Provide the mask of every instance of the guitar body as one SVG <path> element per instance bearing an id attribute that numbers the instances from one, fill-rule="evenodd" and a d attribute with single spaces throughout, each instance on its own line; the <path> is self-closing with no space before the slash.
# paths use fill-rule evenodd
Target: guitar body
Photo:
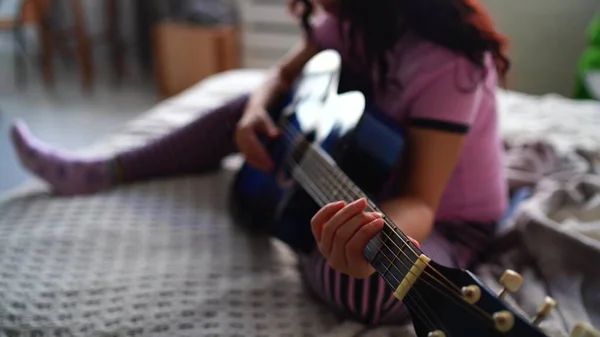
<path id="1" fill-rule="evenodd" d="M 329 130 L 315 141 L 359 187 L 375 199 L 383 192 L 387 181 L 401 155 L 404 143 L 401 130 L 393 121 L 374 106 L 368 106 L 358 113 L 349 113 L 346 119 L 342 115 L 332 128 L 330 118 L 318 120 L 308 128 L 300 121 L 306 119 L 303 113 L 312 115 L 313 111 L 296 111 L 285 117 L 303 134 L 309 135 L 316 129 L 325 129 Z M 311 218 L 319 208 L 318 204 L 286 174 L 284 165 L 289 143 L 275 141 L 266 146 L 275 162 L 276 169 L 272 174 L 265 173 L 245 164 L 239 171 L 233 184 L 232 205 L 238 218 L 249 227 L 265 231 L 286 243 L 296 250 L 307 253 L 313 248 L 313 239 L 309 224 Z M 345 124 L 343 128 L 337 126 Z"/>
<path id="2" fill-rule="evenodd" d="M 365 101 L 364 96 L 353 88 L 340 88 L 340 77 L 354 75 L 342 74 L 341 59 L 335 51 L 325 51 L 314 57 L 305 67 L 302 78 L 281 107 L 270 112 L 272 120 L 291 124 L 298 134 L 306 136 L 332 157 L 339 166 L 362 188 L 373 196 L 378 196 L 404 146 L 400 128 L 394 126 L 395 122 L 372 104 Z M 286 170 L 287 155 L 293 143 L 284 135 L 281 139 L 263 142 L 277 168 L 271 173 L 265 173 L 245 163 L 236 175 L 231 195 L 231 206 L 237 219 L 248 228 L 269 234 L 281 240 L 297 251 L 308 253 L 313 247 L 313 239 L 309 224 L 312 216 L 320 206 L 300 187 L 296 184 Z"/>

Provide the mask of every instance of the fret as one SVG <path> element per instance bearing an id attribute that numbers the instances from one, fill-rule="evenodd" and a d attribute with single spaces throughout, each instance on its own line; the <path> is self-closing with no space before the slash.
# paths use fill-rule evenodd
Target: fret
<path id="1" fill-rule="evenodd" d="M 333 182 L 324 175 L 322 175 L 317 177 L 319 185 L 323 191 L 323 193 L 328 202 L 335 202 L 341 200 L 347 201 L 348 197 L 344 196 L 348 194 L 341 191 L 339 186 L 335 186 Z"/>
<path id="2" fill-rule="evenodd" d="M 394 289 L 399 286 L 402 278 L 398 278 L 397 273 L 394 273 L 395 263 L 397 261 L 390 260 L 387 256 L 383 254 L 381 250 L 372 243 L 378 241 L 383 241 L 387 238 L 377 235 L 373 239 L 366 247 L 364 253 L 365 257 L 371 264 L 375 268 L 378 273 L 390 287 Z"/>
<path id="3" fill-rule="evenodd" d="M 396 277 L 396 278 L 401 279 L 403 278 L 414 261 L 412 258 L 413 254 L 407 254 L 403 252 L 404 246 L 397 246 L 389 241 L 391 241 L 387 236 L 386 239 L 388 242 L 385 242 L 385 245 L 380 248 L 380 254 L 384 256 L 387 261 L 394 261 L 394 268 L 392 268 L 392 271 Z"/>
<path id="4" fill-rule="evenodd" d="M 395 235 L 397 228 L 391 228 L 387 226 L 366 245 L 364 255 L 391 288 L 396 289 L 395 295 L 399 300 L 403 299 L 428 265 L 430 260 L 417 249 L 412 242 L 408 241 L 402 242 Z"/>
<path id="5" fill-rule="evenodd" d="M 333 173 L 337 169 L 332 162 L 324 161 L 325 156 L 319 152 L 319 149 L 314 147 L 307 147 L 302 153 L 302 158 L 292 173 L 295 175 L 304 175 L 306 179 L 300 179 L 299 183 L 304 187 L 305 183 L 301 180 L 309 180 L 316 183 L 313 188 L 317 189 L 321 199 L 326 203 L 335 202 L 340 200 L 351 202 L 364 196 L 360 191 L 358 187 L 350 183 L 341 183 L 339 178 L 339 173 Z"/>
<path id="6" fill-rule="evenodd" d="M 384 272 L 380 272 L 380 273 L 384 278 L 388 276 L 389 274 L 387 273 L 391 273 L 391 271 L 394 266 L 394 261 L 393 259 L 389 261 L 389 262 L 383 271 Z M 384 264 L 385 266 L 385 261 Z M 393 274 L 392 275 L 393 277 Z"/>
<path id="7" fill-rule="evenodd" d="M 396 254 L 403 255 L 414 255 L 414 250 L 412 246 L 412 241 L 406 236 L 395 226 L 392 228 L 387 227 L 386 234 L 390 237 L 392 241 L 391 245 L 393 249 L 400 250 Z M 386 217 L 386 221 L 391 222 Z"/>
<path id="8" fill-rule="evenodd" d="M 373 262 L 379 266 L 376 269 L 383 278 L 393 285 L 394 288 L 396 288 L 404 277 L 404 273 L 398 269 L 398 265 L 402 263 L 397 256 L 390 256 L 384 253 L 385 250 L 381 250 L 379 254 L 378 258 Z"/>
<path id="9" fill-rule="evenodd" d="M 408 258 L 412 255 L 404 255 L 392 244 L 392 240 L 384 233 L 387 231 L 387 227 L 383 227 L 385 228 L 368 243 L 365 256 L 367 259 L 382 276 L 389 276 L 391 284 L 394 288 L 397 287 L 408 271 L 408 266 L 412 266 L 415 260 Z"/>
<path id="10" fill-rule="evenodd" d="M 326 190 L 330 191 L 329 197 L 329 202 L 333 202 L 343 200 L 347 202 L 351 202 L 361 198 L 366 198 L 371 205 L 373 203 L 368 199 L 366 194 L 347 177 L 326 154 L 322 153 L 321 149 L 313 147 L 307 151 L 306 158 L 307 165 L 308 164 L 316 162 L 320 162 L 320 166 L 321 180 L 325 182 Z"/>
<path id="11" fill-rule="evenodd" d="M 382 256 L 380 263 L 381 266 L 386 266 L 385 268 L 389 267 L 389 269 L 385 269 L 381 270 L 381 268 L 376 268 L 376 270 L 383 279 L 392 289 L 396 289 L 400 285 L 402 278 L 398 279 L 397 273 L 394 272 L 395 261 L 390 261 Z"/>
<path id="12" fill-rule="evenodd" d="M 331 198 L 329 199 L 334 200 L 336 200 L 340 198 L 338 197 L 340 193 L 340 191 L 339 190 L 334 188 L 333 190 L 332 188 Z"/>

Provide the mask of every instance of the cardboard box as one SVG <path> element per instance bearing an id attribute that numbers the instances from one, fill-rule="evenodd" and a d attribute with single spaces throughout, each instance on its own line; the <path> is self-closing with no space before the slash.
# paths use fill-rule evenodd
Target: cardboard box
<path id="1" fill-rule="evenodd" d="M 203 27 L 198 25 L 182 23 L 165 22 L 157 25 L 154 30 L 153 39 L 155 76 L 157 80 L 159 95 L 163 98 L 168 98 L 183 91 L 209 76 L 224 71 L 239 68 L 241 58 L 239 44 L 238 30 L 234 27 Z"/>

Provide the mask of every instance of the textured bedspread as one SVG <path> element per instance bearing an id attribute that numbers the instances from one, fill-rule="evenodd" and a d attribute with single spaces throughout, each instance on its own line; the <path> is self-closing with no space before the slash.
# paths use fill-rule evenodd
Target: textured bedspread
<path id="1" fill-rule="evenodd" d="M 0 336 L 296 336 L 413 336 L 410 325 L 371 330 L 355 323 L 341 321 L 307 295 L 301 284 L 293 255 L 283 246 L 273 240 L 251 237 L 234 226 L 227 209 L 227 185 L 240 158 L 232 157 L 221 172 L 201 177 L 181 177 L 128 186 L 94 196 L 77 198 L 57 198 L 48 194 L 43 186 L 35 182 L 0 200 Z M 504 134 L 511 140 L 511 177 L 516 186 L 532 186 L 536 192 L 508 222 L 488 263 L 476 271 L 492 288 L 499 289 L 496 280 L 505 268 L 510 267 L 523 273 L 527 280 L 523 290 L 510 299 L 530 315 L 547 293 L 559 300 L 559 308 L 543 325 L 552 336 L 565 336 L 565 332 L 577 320 L 591 321 L 600 327 L 600 268 L 592 266 L 600 257 L 600 178 L 592 172 L 600 142 L 596 133 L 589 131 L 583 138 L 576 138 L 580 124 L 564 122 L 563 113 L 585 120 L 590 129 L 600 130 L 600 105 L 580 105 L 556 98 L 546 101 L 504 92 L 501 97 Z M 262 71 L 228 72 L 204 82 L 176 98 L 166 101 L 140 119 L 133 121 L 83 153 L 107 153 L 140 144 L 169 131 L 226 99 L 253 87 L 262 79 Z M 537 132 L 558 143 L 558 153 L 544 146 L 523 147 Z M 574 148 L 585 148 L 587 159 L 575 153 Z M 537 127 L 524 133 L 522 127 L 528 123 Z"/>

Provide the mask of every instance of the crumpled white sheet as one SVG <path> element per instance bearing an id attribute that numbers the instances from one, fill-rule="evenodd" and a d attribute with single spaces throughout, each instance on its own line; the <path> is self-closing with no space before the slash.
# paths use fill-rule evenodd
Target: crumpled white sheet
<path id="1" fill-rule="evenodd" d="M 600 123 L 600 101 L 577 101 L 553 94 L 541 96 L 534 96 L 516 92 L 501 90 L 498 95 L 498 105 L 500 120 L 500 128 L 505 139 L 515 144 L 542 139 L 556 146 L 558 151 L 564 153 L 576 148 L 593 151 L 598 151 L 600 142 L 600 134 L 598 127 Z"/>

